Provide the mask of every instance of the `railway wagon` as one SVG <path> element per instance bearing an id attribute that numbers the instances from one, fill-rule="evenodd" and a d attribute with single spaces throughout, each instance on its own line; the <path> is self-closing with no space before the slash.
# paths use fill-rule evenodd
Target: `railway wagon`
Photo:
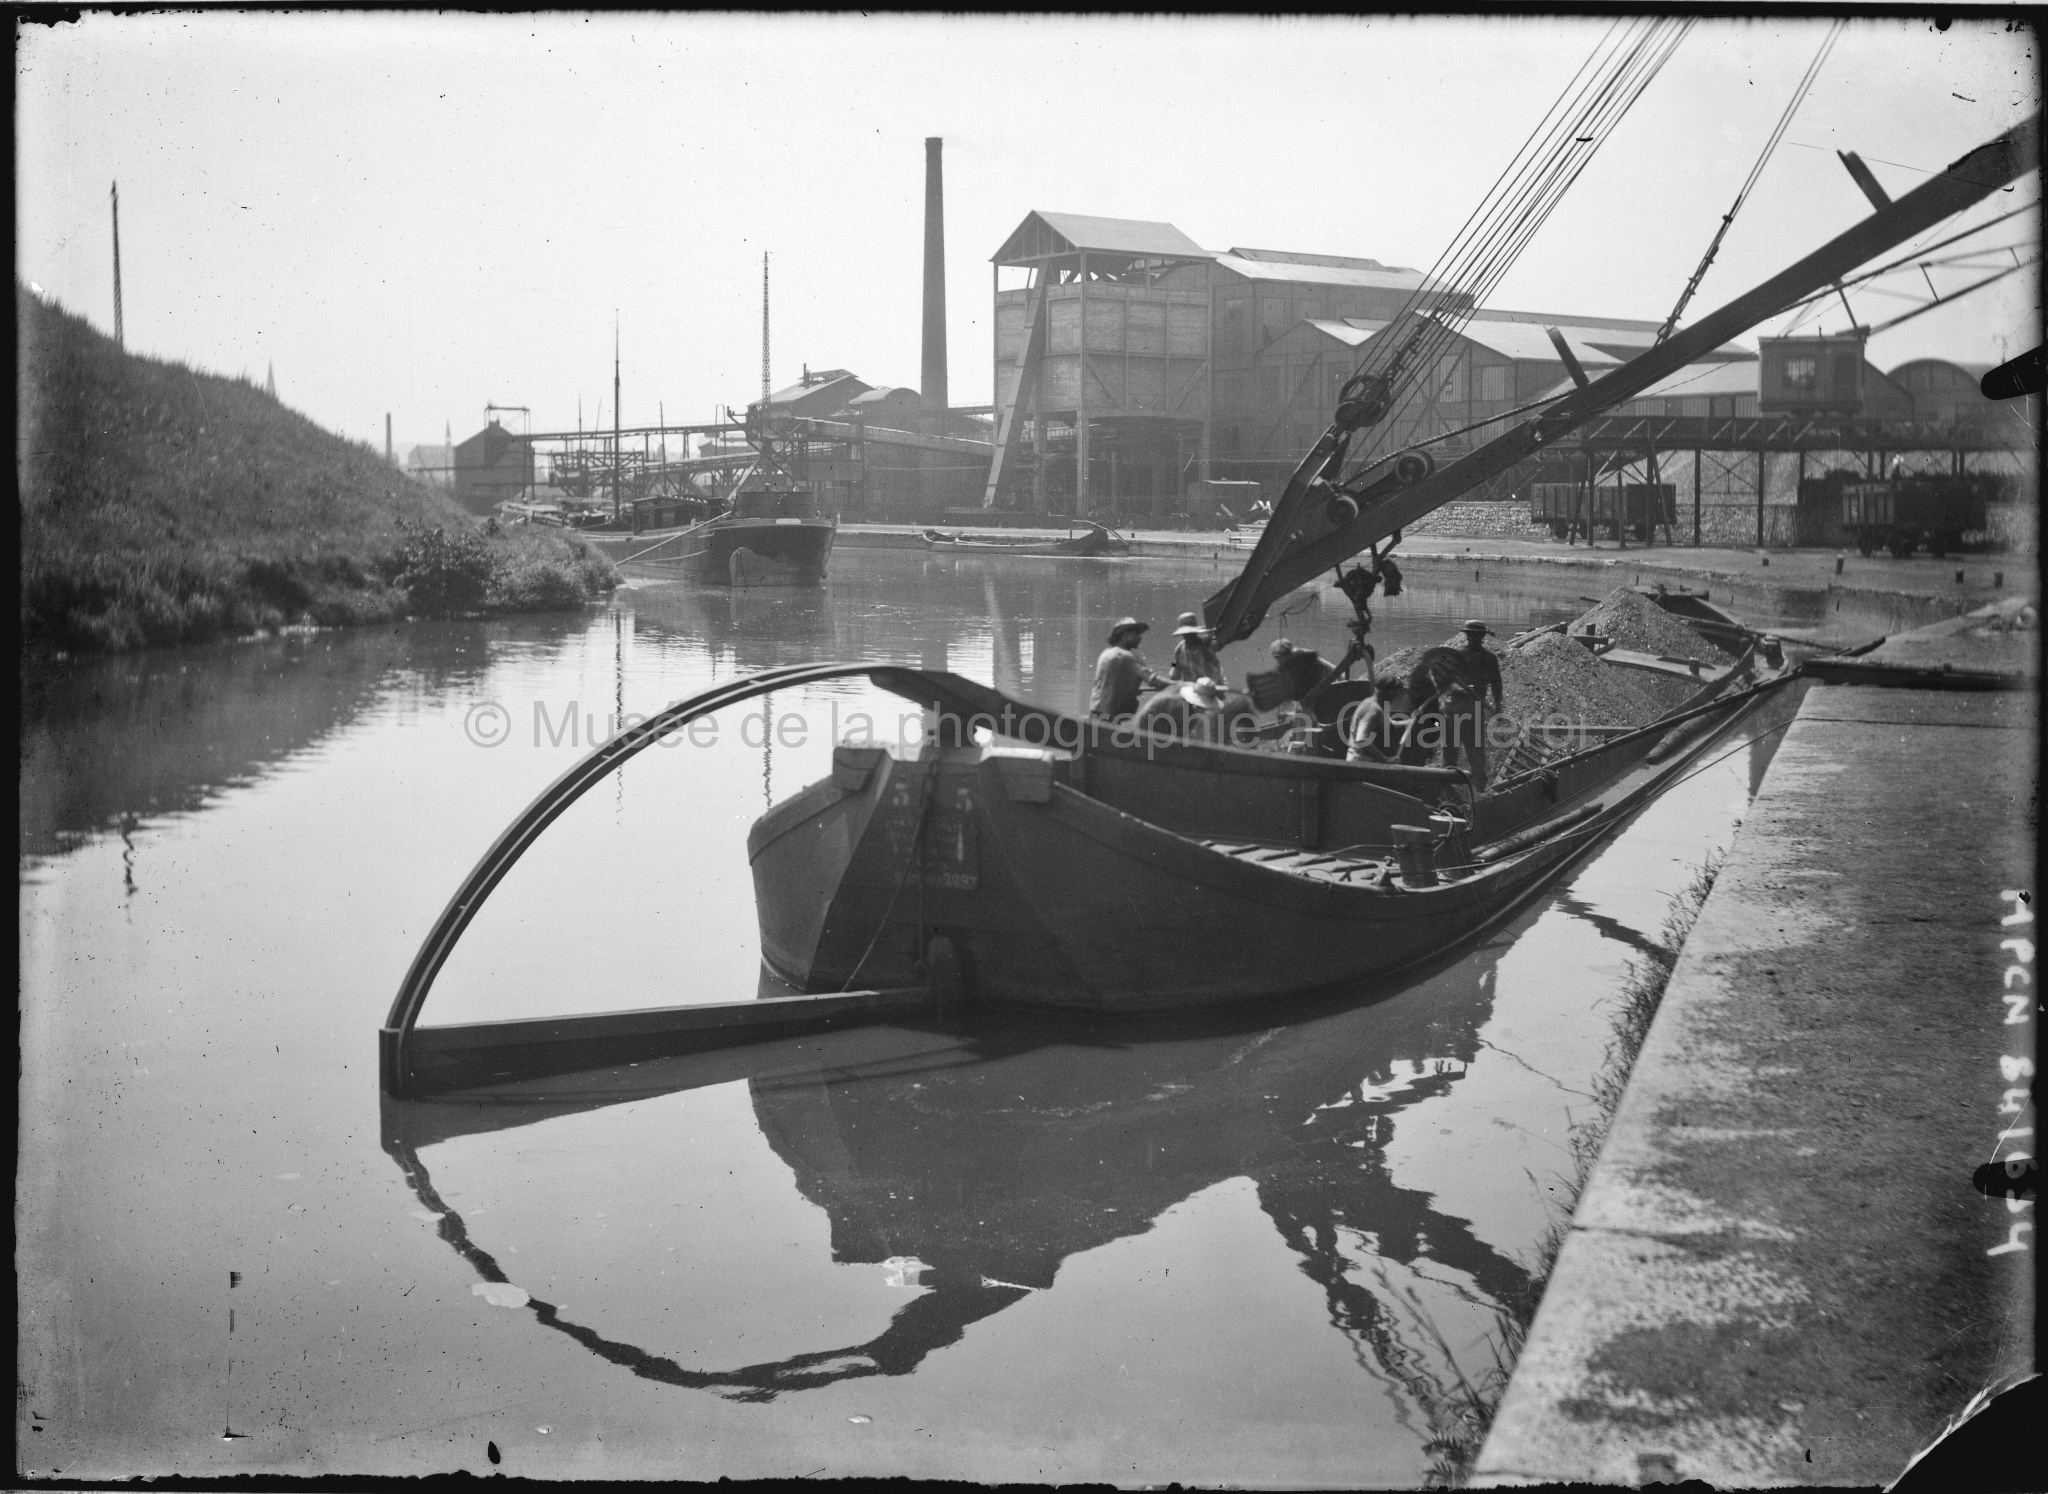
<path id="1" fill-rule="evenodd" d="M 1988 524 L 1988 503 L 1998 495 L 1998 478 L 1983 473 L 1957 476 L 1906 475 L 1888 479 L 1848 483 L 1842 485 L 1842 522 L 1865 557 L 1881 547 L 1900 559 L 1913 555 L 1923 543 L 1937 559 L 1964 548 L 1965 534 L 1983 532 Z"/>
<path id="2" fill-rule="evenodd" d="M 1619 487 L 1595 487 L 1590 491 L 1579 483 L 1536 483 L 1531 488 L 1531 520 L 1535 524 L 1549 527 L 1556 538 L 1563 539 L 1575 532 L 1591 536 L 1597 526 L 1605 529 L 1611 538 L 1621 538 L 1621 515 L 1625 510 L 1629 537 L 1648 543 L 1656 525 L 1668 528 L 1676 522 L 1676 495 L 1673 483 L 1634 483 Z"/>

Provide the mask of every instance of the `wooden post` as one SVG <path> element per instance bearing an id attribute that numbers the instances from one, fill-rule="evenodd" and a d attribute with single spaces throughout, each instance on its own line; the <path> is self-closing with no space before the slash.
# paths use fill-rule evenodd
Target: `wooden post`
<path id="1" fill-rule="evenodd" d="M 1033 452 L 1032 505 L 1035 513 L 1041 515 L 1047 513 L 1046 476 L 1046 439 L 1043 388 L 1044 357 L 1049 353 L 1050 300 L 1048 294 L 1034 302 L 1027 298 L 1027 310 L 1034 319 L 1024 328 L 1027 342 L 1038 335 L 1035 318 L 1045 316 L 1047 342 L 1040 347 L 1040 358 L 1031 371 L 1032 448 Z M 1034 282 L 1043 284 L 1048 271 L 1042 268 L 1034 272 Z"/>
<path id="2" fill-rule="evenodd" d="M 125 336 L 122 293 L 118 214 L 118 182 L 111 184 L 112 253 L 114 304 L 114 329 L 117 346 L 125 350 Z"/>
<path id="3" fill-rule="evenodd" d="M 1204 408 L 1200 442 L 1199 475 L 1204 482 L 1212 478 L 1214 402 L 1215 330 L 1216 300 L 1216 272 L 1213 263 L 1205 266 L 1209 293 L 1208 315 L 1206 321 L 1204 366 L 1202 371 Z M 1169 309 L 1169 346 L 1170 350 L 1170 313 Z"/>
<path id="4" fill-rule="evenodd" d="M 1702 547 L 1702 449 L 1695 447 L 1693 470 L 1694 486 L 1693 543 L 1695 548 Z"/>
<path id="5" fill-rule="evenodd" d="M 1076 423 L 1075 515 L 1085 517 L 1090 511 L 1090 486 L 1089 477 L 1090 449 L 1087 407 L 1087 257 L 1083 252 L 1079 257 L 1079 300 L 1077 316 L 1078 369 Z M 1048 340 L 1050 332 L 1050 311 L 1048 306 Z"/>
<path id="6" fill-rule="evenodd" d="M 1764 438 L 1760 434 L 1757 475 L 1756 540 L 1756 548 L 1763 549 L 1765 542 L 1765 500 L 1767 449 Z"/>

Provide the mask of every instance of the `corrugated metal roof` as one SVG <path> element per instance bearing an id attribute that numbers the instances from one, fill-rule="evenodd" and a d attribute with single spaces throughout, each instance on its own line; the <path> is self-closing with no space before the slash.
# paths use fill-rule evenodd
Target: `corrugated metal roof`
<path id="1" fill-rule="evenodd" d="M 1203 249 L 1171 223 L 1083 215 L 1035 210 L 1033 214 L 1067 240 L 1075 250 L 1125 254 L 1142 257 L 1211 258 L 1214 252 Z"/>
<path id="2" fill-rule="evenodd" d="M 1364 344 L 1385 327 L 1387 323 L 1351 318 L 1337 319 L 1309 318 L 1304 320 L 1307 324 L 1323 334 L 1354 348 Z"/>
<path id="3" fill-rule="evenodd" d="M 1635 398 L 1677 398 L 1758 394 L 1759 366 L 1757 359 L 1707 362 L 1690 364 L 1646 389 Z"/>
<path id="4" fill-rule="evenodd" d="M 1464 337 L 1502 356 L 1519 361 L 1558 362 L 1558 355 L 1543 326 L 1532 322 L 1483 321 L 1475 318 L 1466 322 L 1460 330 Z M 1612 366 L 1625 360 L 1599 348 L 1585 339 L 1586 328 L 1559 326 L 1559 330 L 1573 353 L 1584 366 Z M 1600 334 L 1611 339 L 1614 333 Z"/>
<path id="5" fill-rule="evenodd" d="M 1969 362 L 1933 356 L 1910 359 L 1893 367 L 1886 376 L 1895 380 L 1902 371 L 1920 364 L 1945 365 L 1968 374 L 1971 379 L 1980 383 L 1985 374 L 1998 365 L 1986 362 Z"/>
<path id="6" fill-rule="evenodd" d="M 1410 291 L 1420 286 L 1423 278 L 1419 272 L 1399 270 L 1368 270 L 1269 260 L 1244 259 L 1234 252 L 1215 257 L 1216 265 L 1249 280 Z"/>
<path id="7" fill-rule="evenodd" d="M 1661 324 L 1653 321 L 1543 312 L 1534 312 L 1488 307 L 1473 311 L 1471 319 L 1483 321 L 1551 324 L 1626 334 L 1630 338 L 1652 339 Z"/>
<path id="8" fill-rule="evenodd" d="M 1759 362 L 1753 358 L 1702 362 L 1687 365 L 1633 397 L 1620 408 L 1625 410 L 1639 400 L 1747 396 L 1757 396 Z M 1575 384 L 1566 377 L 1541 393 L 1540 398 L 1554 398 L 1571 393 Z"/>
<path id="9" fill-rule="evenodd" d="M 769 405 L 791 404 L 812 397 L 825 398 L 833 396 L 845 401 L 871 387 L 852 375 L 841 371 L 828 371 L 827 376 L 822 378 L 814 372 L 809 383 L 801 383 L 772 392 L 768 398 Z"/>
<path id="10" fill-rule="evenodd" d="M 1388 266 L 1376 260 L 1351 256 L 1324 255 L 1233 246 L 1227 252 L 1230 256 L 1251 261 L 1281 263 L 1399 274 L 1413 274 L 1418 273 L 1407 267 Z"/>

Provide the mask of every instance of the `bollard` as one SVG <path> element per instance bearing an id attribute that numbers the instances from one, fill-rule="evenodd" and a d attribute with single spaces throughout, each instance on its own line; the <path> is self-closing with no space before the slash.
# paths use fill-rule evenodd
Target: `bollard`
<path id="1" fill-rule="evenodd" d="M 1844 573 L 1845 555 L 1838 553 L 1835 558 L 1834 571 L 1835 575 L 1840 575 Z"/>
<path id="2" fill-rule="evenodd" d="M 1768 567 L 1770 563 L 1770 559 L 1768 555 L 1761 556 L 1761 563 L 1763 567 Z"/>
<path id="3" fill-rule="evenodd" d="M 1994 588 L 2002 589 L 2004 585 L 2003 571 L 1994 573 L 1993 584 Z"/>
<path id="4" fill-rule="evenodd" d="M 1433 834 L 1430 828 L 1397 824 L 1391 827 L 1401 878 L 1412 886 L 1433 886 L 1438 882 L 1433 855 Z"/>
<path id="5" fill-rule="evenodd" d="M 1965 572 L 1959 568 L 1955 573 L 1955 580 L 1956 584 L 1963 584 L 1965 579 Z"/>

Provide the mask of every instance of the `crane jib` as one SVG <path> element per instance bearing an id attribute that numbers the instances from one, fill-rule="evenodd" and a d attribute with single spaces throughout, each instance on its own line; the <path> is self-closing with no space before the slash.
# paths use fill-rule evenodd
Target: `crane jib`
<path id="1" fill-rule="evenodd" d="M 1221 645 L 1249 636 L 1273 602 L 1571 431 L 1861 265 L 1998 191 L 2037 166 L 2041 115 L 2037 114 L 1967 154 L 1921 186 L 1879 210 L 1769 280 L 1446 467 L 1374 501 L 1349 522 L 1335 523 L 1311 505 L 1310 487 L 1321 478 L 1341 434 L 1333 426 L 1295 470 L 1258 545 L 1240 575 L 1208 599 L 1203 612 Z"/>

